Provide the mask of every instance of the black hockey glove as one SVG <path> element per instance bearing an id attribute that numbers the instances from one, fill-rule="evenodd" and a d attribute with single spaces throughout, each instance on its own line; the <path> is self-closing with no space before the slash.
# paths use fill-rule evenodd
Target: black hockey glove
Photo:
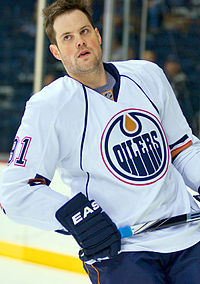
<path id="1" fill-rule="evenodd" d="M 79 193 L 61 207 L 56 213 L 56 217 L 59 222 L 71 233 L 78 243 L 82 249 L 80 250 L 79 255 L 80 259 L 84 261 L 106 257 L 113 257 L 117 255 L 121 247 L 121 237 L 119 232 L 116 226 L 104 211 L 102 213 L 102 209 L 94 200 L 90 201 L 81 193 Z"/>

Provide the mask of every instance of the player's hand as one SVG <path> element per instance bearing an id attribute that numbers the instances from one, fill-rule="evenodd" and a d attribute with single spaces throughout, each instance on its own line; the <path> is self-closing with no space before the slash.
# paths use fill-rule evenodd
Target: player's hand
<path id="1" fill-rule="evenodd" d="M 102 209 L 94 200 L 90 201 L 81 193 L 79 193 L 61 207 L 56 213 L 56 218 L 73 236 L 81 247 L 79 255 L 80 259 L 84 261 L 106 257 L 113 257 L 117 255 L 121 247 L 121 237 L 119 232 L 116 226 L 105 212 L 102 212 Z"/>

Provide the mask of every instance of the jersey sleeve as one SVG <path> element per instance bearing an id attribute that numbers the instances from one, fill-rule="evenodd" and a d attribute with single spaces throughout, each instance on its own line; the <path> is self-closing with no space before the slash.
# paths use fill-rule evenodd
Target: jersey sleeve
<path id="1" fill-rule="evenodd" d="M 194 137 L 193 140 L 194 140 L 192 145 L 179 153 L 174 160 L 173 164 L 180 173 L 182 176 L 186 185 L 190 188 L 195 191 L 198 191 L 200 194 L 200 142 L 198 138 Z"/>
<path id="2" fill-rule="evenodd" d="M 160 68 L 161 87 L 161 91 L 162 107 L 160 113 L 161 118 L 161 122 L 165 131 L 171 152 L 172 158 L 176 156 L 180 152 L 193 144 L 193 138 L 192 131 L 187 122 L 183 114 L 179 104 L 171 86 L 168 81 L 163 71 Z"/>
<path id="3" fill-rule="evenodd" d="M 187 186 L 196 191 L 198 191 L 200 187 L 200 143 L 199 139 L 194 136 L 191 129 L 188 124 L 184 116 L 174 93 L 172 88 L 167 79 L 163 71 L 160 69 L 161 86 L 161 90 L 162 106 L 160 113 L 161 117 L 161 121 L 166 134 L 169 146 L 171 153 L 173 163 L 176 168 L 181 174 Z"/>
<path id="4" fill-rule="evenodd" d="M 37 99 L 37 93 L 30 100 L 27 104 L 25 112 L 20 126 L 15 137 L 13 147 L 11 151 L 8 166 L 4 171 L 2 175 L 2 179 L 0 189 L 0 201 L 8 217 L 17 222 L 36 227 L 40 229 L 49 230 L 61 229 L 61 224 L 55 219 L 55 213 L 69 198 L 51 189 L 49 184 L 54 175 L 57 164 L 59 160 L 59 143 L 55 128 L 56 112 L 52 104 L 48 104 L 44 101 Z M 29 179 L 33 179 L 37 176 L 43 177 L 47 184 L 28 183 Z"/>

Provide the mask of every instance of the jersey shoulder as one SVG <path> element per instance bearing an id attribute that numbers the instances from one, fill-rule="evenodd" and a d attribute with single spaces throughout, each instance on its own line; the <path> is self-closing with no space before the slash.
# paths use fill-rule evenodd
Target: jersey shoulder
<path id="1" fill-rule="evenodd" d="M 124 61 L 112 62 L 117 68 L 120 74 L 133 75 L 142 76 L 143 79 L 145 75 L 153 73 L 157 73 L 158 76 L 159 74 L 162 69 L 155 63 L 149 61 L 143 60 L 126 60 L 128 61 Z"/>
<path id="2" fill-rule="evenodd" d="M 80 90 L 82 86 L 79 82 L 67 76 L 64 76 L 59 78 L 43 88 L 42 90 L 32 95 L 32 96 L 28 101 L 26 107 L 34 107 L 38 109 L 42 108 L 43 109 L 48 108 L 46 109 L 59 111 L 61 107 L 67 104 L 70 104 L 71 101 L 75 101 L 77 96 L 80 92 Z"/>
<path id="3" fill-rule="evenodd" d="M 29 100 L 29 102 L 33 103 L 37 102 L 38 103 L 44 103 L 44 102 L 50 105 L 57 107 L 57 102 L 58 104 L 62 102 L 62 103 L 71 99 L 72 95 L 76 92 L 77 88 L 79 87 L 76 81 L 67 76 L 65 76 L 57 79 L 48 85 L 43 88 L 42 89 L 42 90 L 34 94 Z"/>
<path id="4" fill-rule="evenodd" d="M 77 108 L 74 106 L 79 106 L 81 109 L 81 102 L 80 97 L 82 92 L 81 91 L 82 86 L 78 81 L 74 80 L 67 76 L 65 76 L 56 80 L 50 84 L 46 86 L 40 91 L 36 93 L 27 101 L 25 110 L 24 117 L 27 117 L 31 116 L 40 117 L 40 119 L 49 120 L 53 121 L 57 118 L 64 108 L 66 115 L 71 115 L 69 114 Z"/>

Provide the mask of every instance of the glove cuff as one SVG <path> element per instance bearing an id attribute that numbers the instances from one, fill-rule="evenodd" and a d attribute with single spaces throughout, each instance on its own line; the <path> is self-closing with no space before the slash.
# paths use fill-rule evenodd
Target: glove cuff
<path id="1" fill-rule="evenodd" d="M 59 212 L 62 212 L 62 215 L 70 215 L 75 211 L 84 205 L 88 202 L 88 200 L 84 194 L 80 193 L 79 193 L 76 195 L 66 203 L 60 208 L 58 210 L 56 213 L 56 215 L 59 215 Z"/>
<path id="2" fill-rule="evenodd" d="M 83 222 L 84 220 L 89 219 L 93 216 L 100 213 L 102 210 L 101 208 L 94 200 L 90 201 L 81 193 L 79 193 L 62 206 L 56 213 L 55 216 L 58 221 L 70 232 L 75 230 L 76 226 Z"/>

